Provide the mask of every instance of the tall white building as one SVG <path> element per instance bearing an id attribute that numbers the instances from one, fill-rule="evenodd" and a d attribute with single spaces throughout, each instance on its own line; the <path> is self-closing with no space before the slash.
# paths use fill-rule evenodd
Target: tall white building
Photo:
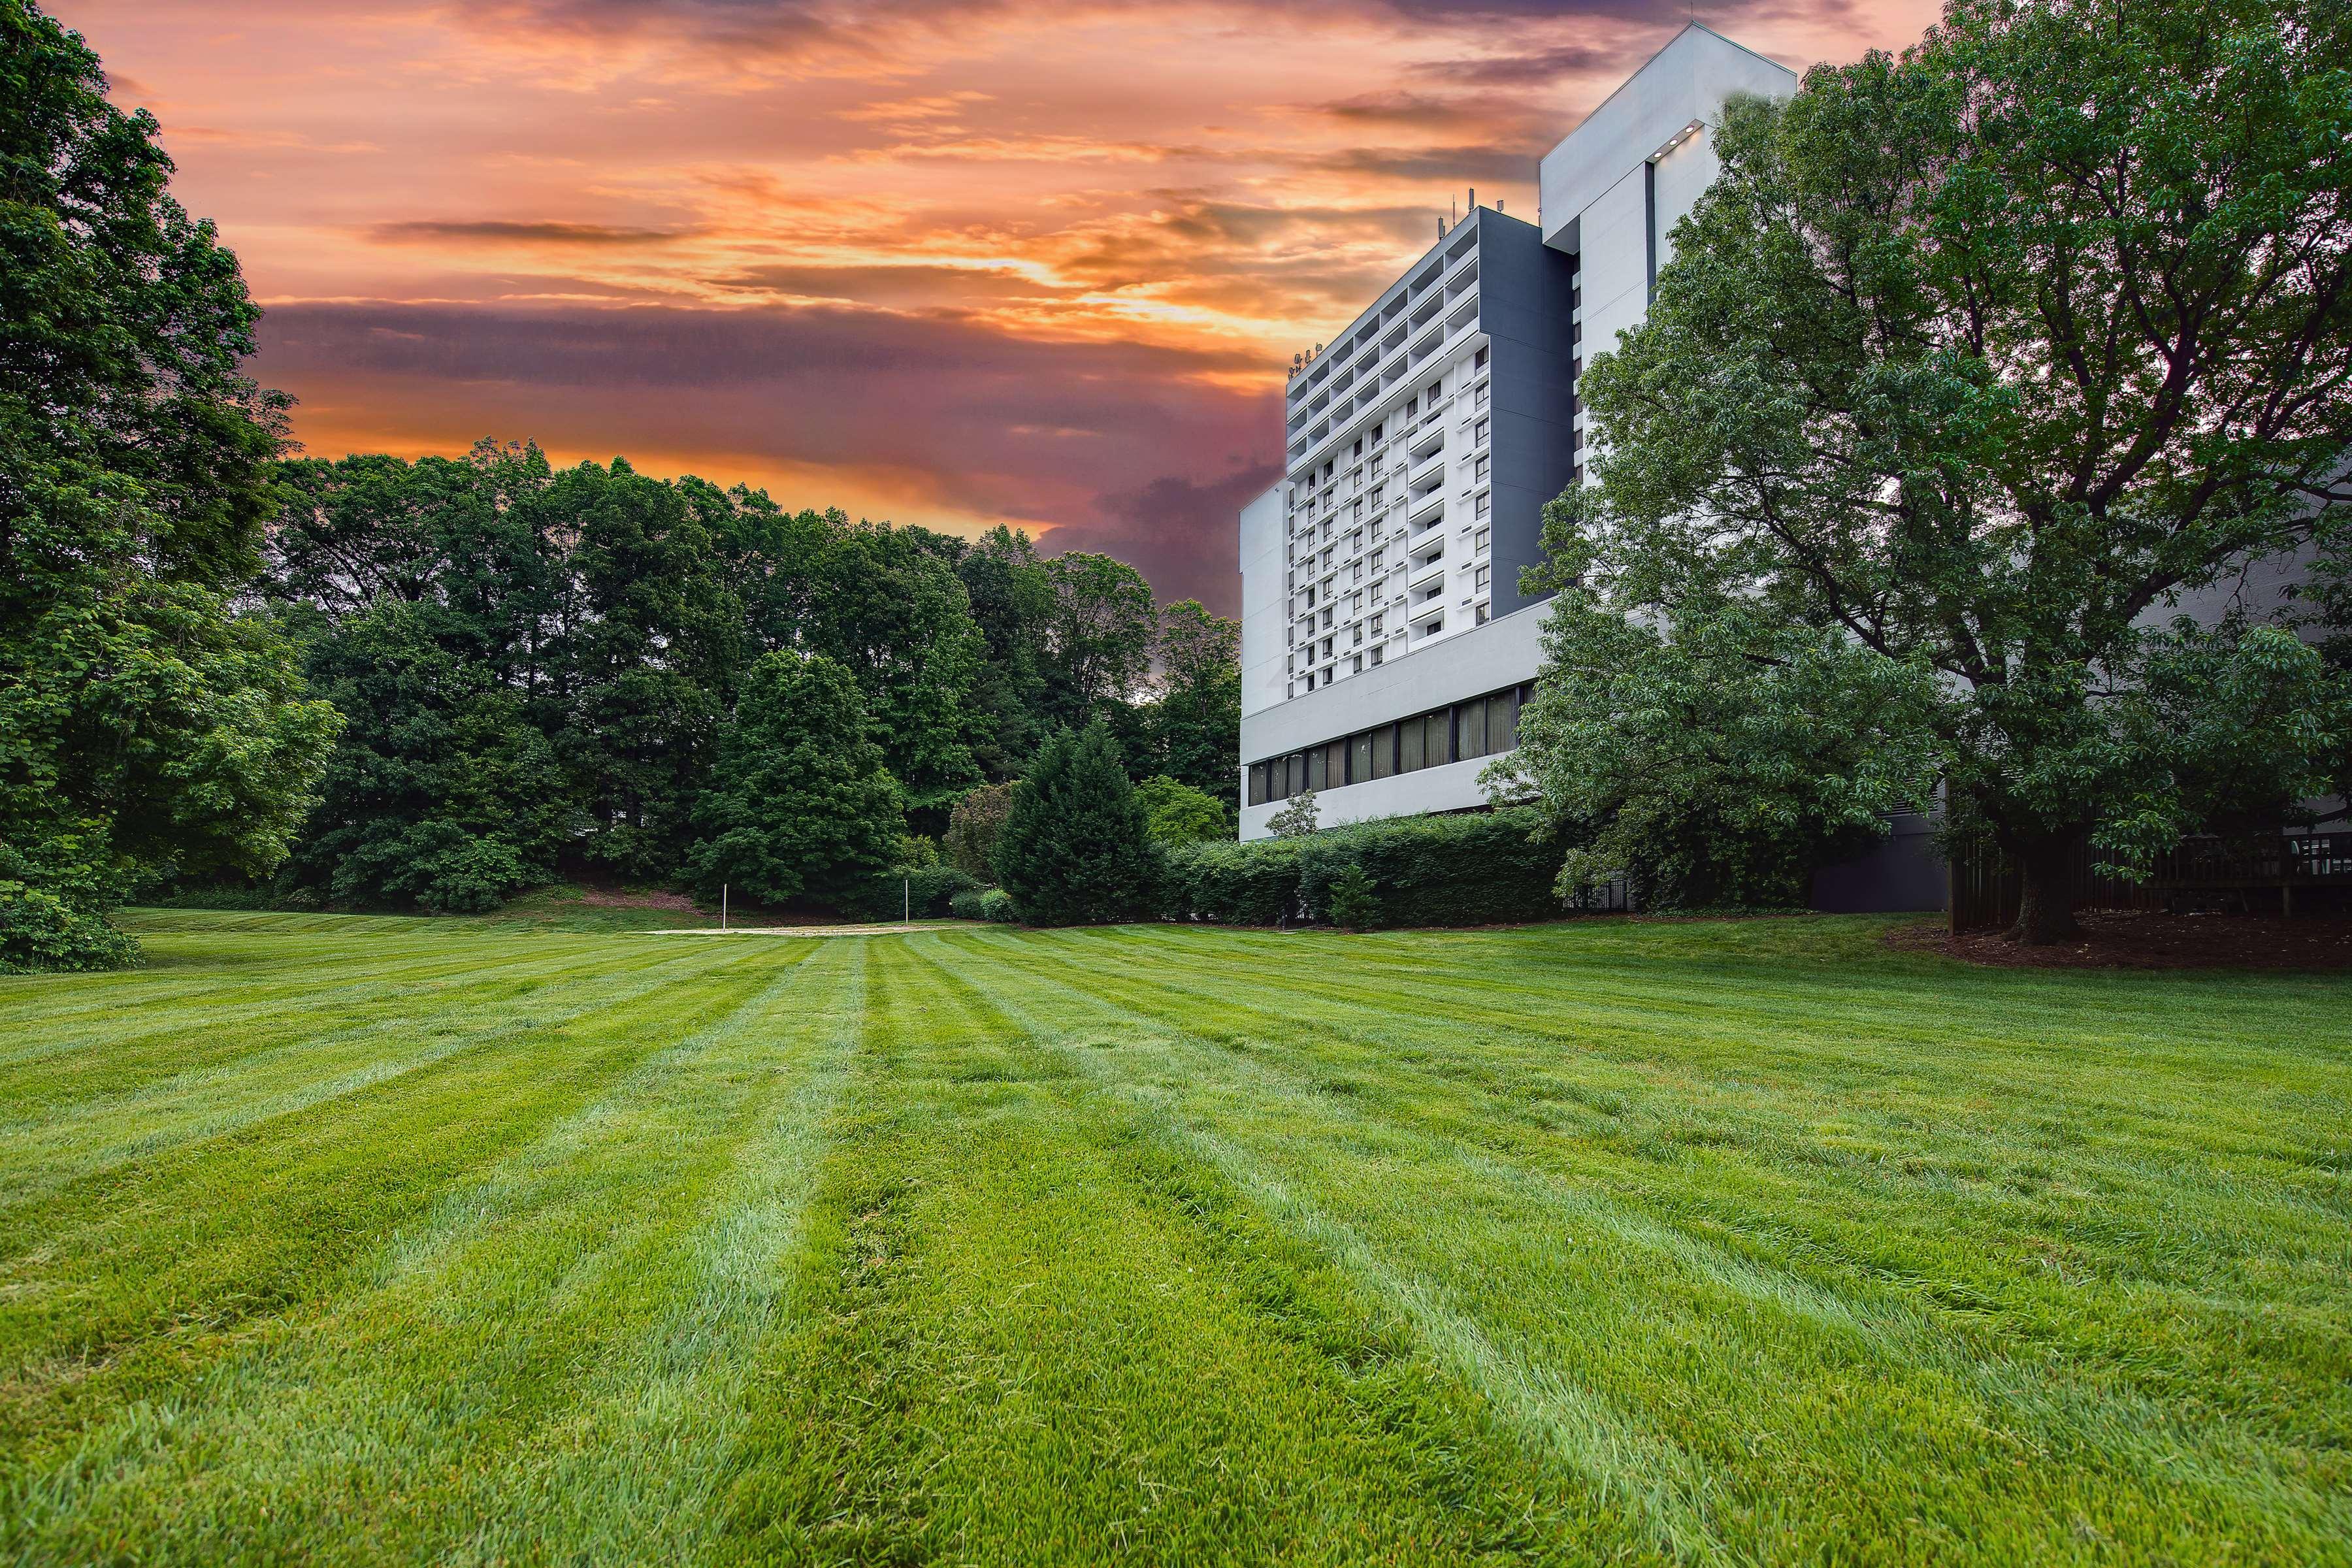
<path id="1" fill-rule="evenodd" d="M 1322 825 L 1479 805 L 1478 773 L 1515 742 L 1517 707 L 1538 666 L 1541 606 L 1518 593 L 1519 570 L 1538 560 L 1541 507 L 1582 475 L 1582 420 L 1575 391 L 1584 361 L 1643 319 L 1675 225 L 1718 173 L 1709 129 L 1732 94 L 1785 97 L 1796 89 L 1795 73 L 1693 23 L 1647 62 L 1539 162 L 1538 224 L 1475 207 L 1287 384 L 1285 478 L 1241 511 L 1243 838 L 1257 837 L 1290 795 L 1317 790 Z"/>

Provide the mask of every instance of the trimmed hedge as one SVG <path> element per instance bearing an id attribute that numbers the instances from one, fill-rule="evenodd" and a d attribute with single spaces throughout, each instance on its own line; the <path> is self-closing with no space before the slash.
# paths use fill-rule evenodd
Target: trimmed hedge
<path id="1" fill-rule="evenodd" d="M 1351 868 L 1360 871 L 1370 898 L 1340 898 L 1351 922 L 1372 926 L 1463 926 L 1546 920 L 1566 912 L 1554 889 L 1561 853 L 1539 841 L 1540 817 L 1532 808 L 1514 807 L 1484 814 L 1398 818 L 1328 829 L 1303 837 L 1179 847 L 1170 850 L 1161 913 L 1167 919 L 1233 924 L 1273 924 L 1284 918 L 1320 922 L 1332 919 L 1334 888 Z"/>

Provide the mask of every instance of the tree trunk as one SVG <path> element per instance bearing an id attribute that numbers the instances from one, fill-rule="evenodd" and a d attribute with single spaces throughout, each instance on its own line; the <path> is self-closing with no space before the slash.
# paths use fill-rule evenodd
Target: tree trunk
<path id="1" fill-rule="evenodd" d="M 2011 940 L 2026 946 L 2052 946 L 2082 934 L 2075 918 L 2070 847 L 2064 840 L 2037 845 L 2017 858 L 2021 878 L 2021 895 L 2017 920 L 2008 933 Z"/>

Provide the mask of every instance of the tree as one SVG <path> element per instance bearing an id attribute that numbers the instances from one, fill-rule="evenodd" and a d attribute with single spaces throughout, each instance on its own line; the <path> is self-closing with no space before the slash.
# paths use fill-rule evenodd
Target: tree
<path id="1" fill-rule="evenodd" d="M 945 845 L 950 863 L 970 875 L 985 879 L 992 876 L 992 858 L 995 845 L 1010 813 L 1017 781 L 975 788 L 957 802 L 952 811 Z"/>
<path id="2" fill-rule="evenodd" d="M 1098 721 L 1078 734 L 1058 730 L 1041 748 L 1028 774 L 1020 782 L 992 858 L 996 879 L 1012 899 L 1023 922 L 1036 925 L 1097 923 L 1131 919 L 1149 906 L 1157 887 L 1159 865 L 1150 840 L 1148 821 L 1107 727 Z"/>
<path id="3" fill-rule="evenodd" d="M 1692 571 L 1792 624 L 1838 633 L 1874 657 L 1935 672 L 1934 754 L 1955 826 L 1981 831 L 2022 870 L 2021 941 L 2048 943 L 2072 930 L 2067 857 L 2086 833 L 2120 864 L 2137 867 L 2192 815 L 2171 732 L 2137 722 L 2133 700 L 2175 645 L 2158 622 L 2180 593 L 2342 529 L 2352 502 L 2352 161 L 2341 153 L 2352 133 L 2352 12 L 2320 0 L 2229 0 L 2189 8 L 2150 0 L 1953 0 L 1942 25 L 1904 57 L 1815 68 L 1786 103 L 1731 102 L 1715 139 L 1724 174 L 1678 229 L 1647 321 L 1587 374 L 1597 486 L 1570 496 L 1570 526 L 1591 545 L 1594 593 L 1633 619 L 1665 610 L 1677 575 Z M 2209 678 L 2171 690 L 2212 734 L 2242 693 Z M 2270 753 L 2282 789 L 2312 760 Z"/>
<path id="4" fill-rule="evenodd" d="M 715 541 L 681 488 L 638 473 L 617 458 L 608 468 L 587 462 L 558 474 L 532 501 L 546 516 L 538 526 L 570 542 L 565 567 L 569 594 L 562 638 L 563 724 L 556 745 L 589 816 L 585 854 L 624 876 L 652 879 L 673 874 L 694 835 L 693 805 L 711 763 L 727 691 L 742 659 L 742 610 L 723 577 Z"/>
<path id="5" fill-rule="evenodd" d="M 706 898 L 716 899 L 724 884 L 773 904 L 802 899 L 835 904 L 854 897 L 891 868 L 902 830 L 903 798 L 872 738 L 858 687 L 845 668 L 829 658 L 772 652 L 756 662 L 747 675 L 739 709 L 720 737 L 718 761 L 709 786 L 697 801 L 693 816 L 704 835 L 687 857 L 690 879 Z"/>
<path id="6" fill-rule="evenodd" d="M 1075 552 L 1052 558 L 1044 564 L 1053 595 L 1046 633 L 1049 711 L 1061 722 L 1081 729 L 1099 719 L 1107 719 L 1140 688 L 1149 673 L 1157 629 L 1157 617 L 1149 584 L 1135 568 L 1106 555 Z"/>
<path id="7" fill-rule="evenodd" d="M 1152 841 L 1162 846 L 1233 838 L 1234 832 L 1234 817 L 1223 800 L 1167 775 L 1156 775 L 1135 785 L 1137 797 L 1144 811 Z"/>
<path id="8" fill-rule="evenodd" d="M 1568 850 L 1557 890 L 1571 900 L 1622 876 L 1643 908 L 1790 907 L 1808 902 L 1812 868 L 1850 856 L 1886 829 L 1887 813 L 1926 807 L 1934 787 L 1933 677 L 1923 665 L 1885 659 L 1839 631 L 1793 622 L 1689 563 L 1657 586 L 1644 618 L 1628 616 L 1612 601 L 1594 546 L 1573 532 L 1571 508 L 1548 508 L 1552 556 L 1530 584 L 1558 590 L 1544 629 L 1544 675 L 1518 720 L 1517 748 L 1486 770 L 1490 789 L 1503 796 L 1537 793 L 1550 837 Z"/>
<path id="9" fill-rule="evenodd" d="M 1307 837 L 1318 830 L 1319 805 L 1315 790 L 1308 789 L 1291 798 L 1287 804 L 1269 818 L 1267 826 L 1272 836 L 1278 838 Z"/>
<path id="10" fill-rule="evenodd" d="M 1229 808 L 1238 808 L 1240 698 L 1239 627 L 1235 622 L 1213 615 L 1197 601 L 1185 599 L 1160 612 L 1159 632 L 1160 691 L 1149 721 L 1158 762 L 1167 774 L 1221 800 Z"/>
<path id="11" fill-rule="evenodd" d="M 1055 599 L 1054 584 L 1028 536 L 999 525 L 958 556 L 956 570 L 986 646 L 985 662 L 970 700 L 992 721 L 988 740 L 975 748 L 975 757 L 989 778 L 1001 781 L 1015 777 L 1051 727 L 1046 705 L 1047 626 Z"/>
<path id="12" fill-rule="evenodd" d="M 491 910 L 522 889 L 551 880 L 582 819 L 572 786 L 547 735 L 532 721 L 525 692 L 499 679 L 498 668 L 472 645 L 465 620 L 433 601 L 388 598 L 317 635 L 306 665 L 312 690 L 332 702 L 346 722 L 321 777 L 320 797 L 279 878 L 286 884 L 316 889 L 337 902 L 414 905 L 436 913 Z"/>
<path id="13" fill-rule="evenodd" d="M 113 109 L 98 60 L 80 39 L 20 0 L 0 0 L 0 966 L 119 963 L 132 948 L 104 921 L 133 877 L 164 871 L 265 873 L 284 856 L 337 724 L 332 710 L 302 695 L 292 647 L 273 617 L 233 613 L 233 597 L 257 572 L 260 531 L 274 510 L 269 467 L 282 436 L 286 401 L 240 374 L 257 315 L 232 255 L 167 194 L 173 165 L 155 142 L 156 121 Z"/>
<path id="14" fill-rule="evenodd" d="M 892 774 L 901 782 L 909 807 L 929 816 L 927 830 L 937 831 L 950 804 L 981 779 L 972 747 L 985 736 L 985 718 L 968 704 L 983 661 L 984 643 L 956 571 L 926 543 L 920 531 L 860 524 L 830 531 L 817 551 L 804 646 L 840 661 L 856 679 Z"/>

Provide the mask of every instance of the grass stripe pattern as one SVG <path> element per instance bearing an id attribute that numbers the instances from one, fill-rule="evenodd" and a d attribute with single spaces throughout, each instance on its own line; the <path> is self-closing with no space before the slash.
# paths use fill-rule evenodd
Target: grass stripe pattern
<path id="1" fill-rule="evenodd" d="M 1874 919 L 1573 923 L 1512 931 L 1345 935 L 1138 927 L 1055 932 L 964 927 L 857 937 L 675 939 L 574 916 L 563 923 L 172 912 L 140 919 L 148 963 L 120 974 L 0 979 L 0 1561 L 28 1563 L 2352 1563 L 2352 987 L 2339 977 L 1986 971 L 1885 946 Z"/>

